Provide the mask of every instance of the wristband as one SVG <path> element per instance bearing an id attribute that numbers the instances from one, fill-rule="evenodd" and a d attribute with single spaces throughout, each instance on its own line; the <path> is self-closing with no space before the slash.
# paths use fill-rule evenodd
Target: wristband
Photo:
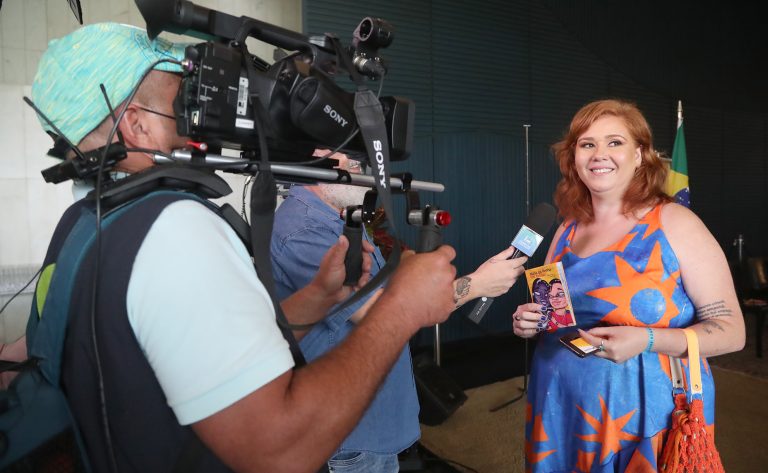
<path id="1" fill-rule="evenodd" d="M 654 332 L 652 328 L 648 327 L 646 327 L 648 332 L 648 343 L 645 352 L 651 352 L 652 349 L 654 344 Z"/>

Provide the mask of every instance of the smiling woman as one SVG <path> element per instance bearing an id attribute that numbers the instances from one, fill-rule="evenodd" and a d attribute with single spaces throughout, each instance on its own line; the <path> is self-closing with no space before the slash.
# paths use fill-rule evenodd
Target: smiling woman
<path id="1" fill-rule="evenodd" d="M 581 181 L 588 187 L 594 198 L 613 198 L 608 193 L 616 194 L 620 198 L 624 195 L 633 175 L 642 162 L 642 147 L 632 140 L 629 131 L 621 119 L 615 116 L 607 115 L 596 120 L 585 134 L 578 139 L 575 151 L 575 165 Z"/>
<path id="2" fill-rule="evenodd" d="M 666 167 L 661 158 L 661 154 L 654 149 L 650 127 L 636 105 L 625 102 L 607 100 L 592 103 L 582 108 L 573 119 L 569 130 L 564 139 L 552 146 L 563 177 L 557 187 L 556 200 L 560 213 L 587 223 L 594 219 L 591 190 L 581 174 L 584 166 L 594 168 L 592 174 L 613 170 L 623 163 L 632 168 L 631 173 L 623 174 L 626 191 L 612 197 L 613 201 L 621 202 L 623 212 L 630 212 L 655 204 L 672 201 L 664 192 L 663 187 L 666 177 Z"/>
<path id="3" fill-rule="evenodd" d="M 681 329 L 691 327 L 699 337 L 702 358 L 742 349 L 744 342 L 744 324 L 724 255 L 709 231 L 689 209 L 673 203 L 663 190 L 666 169 L 653 145 L 650 127 L 635 104 L 614 99 L 589 103 L 576 113 L 564 138 L 552 147 L 563 175 L 554 197 L 564 221 L 556 233 L 545 262 L 561 262 L 567 276 L 573 311 L 578 314 L 578 334 L 599 350 L 584 358 L 575 357 L 558 342 L 563 333 L 572 333 L 572 327 L 542 333 L 535 350 L 528 398 L 531 408 L 526 427 L 528 471 L 656 471 L 664 431 L 669 428 L 674 405 L 668 357 L 685 355 L 688 343 Z M 529 338 L 542 306 L 526 303 L 518 308 L 513 326 L 517 335 Z M 707 428 L 714 427 L 714 382 L 708 369 L 703 378 Z M 553 308 L 559 305 L 557 283 L 548 297 Z"/>

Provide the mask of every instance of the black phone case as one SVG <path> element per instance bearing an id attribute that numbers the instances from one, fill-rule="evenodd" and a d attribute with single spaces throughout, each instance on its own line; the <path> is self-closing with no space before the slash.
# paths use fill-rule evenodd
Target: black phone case
<path id="1" fill-rule="evenodd" d="M 562 344 L 579 357 L 584 358 L 598 350 L 595 348 L 589 351 L 585 351 L 581 348 L 573 343 L 574 339 L 581 338 L 578 333 L 570 333 L 563 336 L 559 339 Z"/>

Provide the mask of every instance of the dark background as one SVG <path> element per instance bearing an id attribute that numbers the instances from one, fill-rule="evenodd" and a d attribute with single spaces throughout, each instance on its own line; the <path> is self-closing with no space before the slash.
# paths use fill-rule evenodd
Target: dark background
<path id="1" fill-rule="evenodd" d="M 763 18 L 750 6 L 736 2 L 565 0 L 489 0 L 472 2 L 451 0 L 304 0 L 305 34 L 335 33 L 348 45 L 354 28 L 365 15 L 385 18 L 395 26 L 394 44 L 381 52 L 391 66 L 381 94 L 410 97 L 416 104 L 415 151 L 408 161 L 396 164 L 396 170 L 413 172 L 415 179 L 440 182 L 446 186 L 445 193 L 421 195 L 422 203 L 432 203 L 451 212 L 454 218 L 443 237 L 458 250 L 456 264 L 460 273 L 467 273 L 508 244 L 535 203 L 550 202 L 559 174 L 548 147 L 561 136 L 574 112 L 587 102 L 600 98 L 619 97 L 636 102 L 652 125 L 656 148 L 671 156 L 675 132 L 677 100 L 683 102 L 692 209 L 701 217 L 730 258 L 734 255 L 733 241 L 743 233 L 748 255 L 768 255 L 766 207 L 768 203 L 766 51 Z M 465 318 L 471 302 L 442 326 L 442 339 L 448 342 L 511 331 L 510 313 L 527 298 L 524 284 L 517 284 L 510 293 L 496 300 L 479 327 Z M 530 264 L 540 264 L 551 239 L 551 231 Z M 412 245 L 415 233 L 397 216 L 397 226 Z M 527 172 L 524 124 L 530 124 Z M 428 345 L 432 331 L 423 332 L 418 342 Z"/>

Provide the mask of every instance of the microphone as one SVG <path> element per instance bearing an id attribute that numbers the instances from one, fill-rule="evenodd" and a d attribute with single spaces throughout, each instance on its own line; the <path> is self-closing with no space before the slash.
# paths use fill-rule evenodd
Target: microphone
<path id="1" fill-rule="evenodd" d="M 529 215 L 525 223 L 518 232 L 511 244 L 516 249 L 508 259 L 513 259 L 519 257 L 523 254 L 531 257 L 543 240 L 545 235 L 550 229 L 556 217 L 556 210 L 552 205 L 545 203 L 539 203 Z M 491 297 L 483 297 L 478 300 L 468 317 L 472 321 L 479 324 L 494 299 Z"/>

